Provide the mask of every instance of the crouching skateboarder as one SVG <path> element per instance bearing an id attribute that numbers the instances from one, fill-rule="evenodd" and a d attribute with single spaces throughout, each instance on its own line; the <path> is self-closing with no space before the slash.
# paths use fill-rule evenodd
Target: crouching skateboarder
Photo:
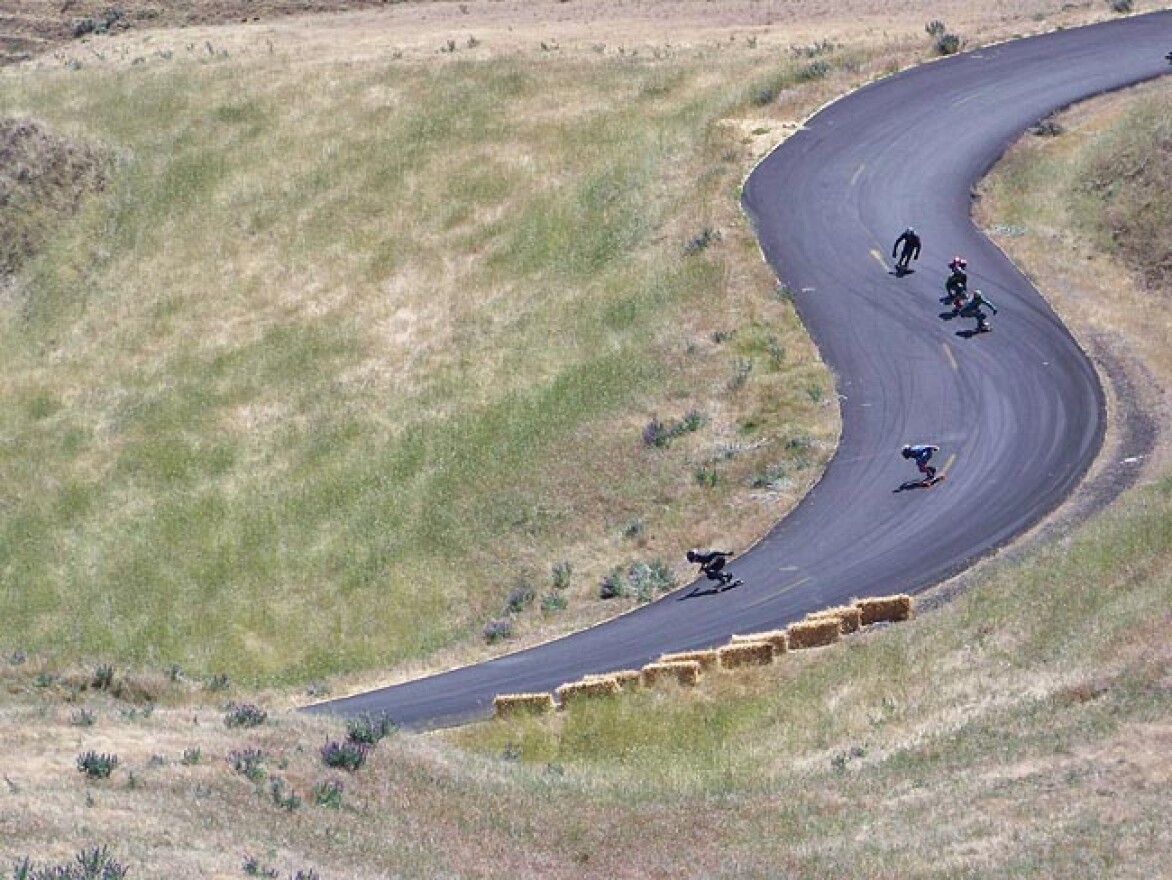
<path id="1" fill-rule="evenodd" d="M 708 579 L 717 583 L 717 590 L 720 591 L 741 585 L 742 581 L 734 578 L 733 574 L 725 569 L 727 559 L 733 555 L 731 551 L 691 549 L 685 554 L 688 562 L 700 565 L 700 570 Z"/>
<path id="2" fill-rule="evenodd" d="M 913 459 L 916 463 L 918 469 L 922 476 L 920 486 L 929 487 L 939 481 L 943 476 L 937 477 L 937 469 L 929 463 L 934 454 L 939 450 L 939 446 L 928 444 L 911 444 L 903 446 L 900 454 L 906 459 Z"/>

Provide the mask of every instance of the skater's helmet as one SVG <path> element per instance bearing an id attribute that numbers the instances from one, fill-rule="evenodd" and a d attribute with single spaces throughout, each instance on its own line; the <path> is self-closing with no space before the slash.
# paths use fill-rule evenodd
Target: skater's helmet
<path id="1" fill-rule="evenodd" d="M 912 455 L 912 447 L 909 445 L 903 445 L 901 452 L 902 456 L 909 459 Z"/>
<path id="2" fill-rule="evenodd" d="M 914 227 L 910 226 L 905 229 L 905 234 L 910 235 L 915 235 L 916 231 Z"/>
<path id="3" fill-rule="evenodd" d="M 953 269 L 963 269 L 967 268 L 967 261 L 963 258 L 959 256 L 954 256 L 948 265 Z"/>
<path id="4" fill-rule="evenodd" d="M 697 554 L 693 549 L 689 549 L 686 554 L 687 562 L 695 562 Z"/>

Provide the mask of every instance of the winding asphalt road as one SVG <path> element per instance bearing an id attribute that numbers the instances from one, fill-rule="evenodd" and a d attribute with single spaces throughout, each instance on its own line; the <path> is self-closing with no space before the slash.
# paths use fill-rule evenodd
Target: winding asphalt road
<path id="1" fill-rule="evenodd" d="M 1033 286 L 970 222 L 971 188 L 1023 130 L 1066 104 L 1167 73 L 1172 42 L 1172 12 L 1162 12 L 1015 41 L 940 60 L 876 82 L 824 108 L 756 168 L 745 184 L 743 201 L 769 263 L 795 295 L 796 307 L 836 377 L 843 418 L 842 441 L 823 478 L 795 510 L 731 567 L 746 584 L 720 594 L 695 591 L 691 585 L 605 624 L 488 662 L 309 707 L 307 711 L 347 715 L 384 713 L 408 730 L 449 726 L 488 716 L 497 693 L 549 691 L 586 673 L 638 667 L 666 652 L 725 644 L 731 634 L 781 628 L 808 612 L 863 596 L 918 591 L 941 581 L 1036 523 L 1072 491 L 1100 449 L 1105 419 L 1102 391 L 1089 361 Z M 956 252 L 969 259 L 970 287 L 980 288 L 1000 309 L 994 332 L 970 338 L 958 335 L 972 320 L 944 321 L 939 298 L 948 259 Z M 897 452 L 904 442 L 935 442 L 949 479 L 931 490 L 895 491 L 916 472 Z M 889 272 L 892 241 L 907 224 L 922 231 L 925 248 L 914 273 L 898 278 Z"/>

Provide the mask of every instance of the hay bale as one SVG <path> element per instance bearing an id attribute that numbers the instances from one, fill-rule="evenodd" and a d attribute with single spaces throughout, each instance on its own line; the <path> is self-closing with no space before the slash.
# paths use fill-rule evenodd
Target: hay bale
<path id="1" fill-rule="evenodd" d="M 697 684 L 701 673 L 701 666 L 698 661 L 690 660 L 651 663 L 643 667 L 641 671 L 641 678 L 644 686 L 653 687 L 666 681 L 673 681 L 680 685 L 691 686 Z"/>
<path id="2" fill-rule="evenodd" d="M 716 649 L 702 650 L 683 652 L 669 653 L 661 655 L 658 662 L 665 663 L 684 661 L 695 661 L 699 663 L 703 671 L 710 671 L 719 666 L 719 657 Z"/>
<path id="3" fill-rule="evenodd" d="M 774 655 L 774 649 L 771 643 L 763 641 L 756 642 L 741 642 L 724 646 L 718 650 L 721 668 L 732 669 L 750 666 L 758 666 L 772 664 Z"/>
<path id="4" fill-rule="evenodd" d="M 862 613 L 860 608 L 856 605 L 841 606 L 824 609 L 806 616 L 806 620 L 833 618 L 838 620 L 841 634 L 849 634 L 860 630 Z"/>
<path id="5" fill-rule="evenodd" d="M 549 713 L 553 711 L 555 707 L 552 693 L 530 693 L 502 694 L 494 697 L 494 713 L 497 718 L 520 715 L 536 715 Z"/>
<path id="6" fill-rule="evenodd" d="M 861 616 L 861 624 L 865 626 L 880 622 L 895 622 L 906 621 L 913 616 L 914 610 L 912 597 L 905 594 L 899 594 L 881 597 L 873 597 L 860 600 L 855 603 L 860 610 Z"/>
<path id="7" fill-rule="evenodd" d="M 819 619 L 809 619 L 793 624 L 788 629 L 790 649 L 803 649 L 817 647 L 832 644 L 838 641 L 840 637 L 840 630 L 837 618 L 823 618 Z"/>
<path id="8" fill-rule="evenodd" d="M 593 676 L 588 679 L 561 685 L 555 691 L 558 700 L 563 706 L 568 704 L 573 700 L 611 696 L 617 695 L 621 690 L 619 683 L 613 676 Z"/>
<path id="9" fill-rule="evenodd" d="M 640 670 L 620 670 L 615 672 L 611 673 L 611 677 L 615 680 L 623 690 L 632 690 L 642 684 L 642 674 Z"/>
<path id="10" fill-rule="evenodd" d="M 731 640 L 733 644 L 748 642 L 767 642 L 772 645 L 775 654 L 786 653 L 789 649 L 788 632 L 783 630 L 770 631 L 752 634 L 734 634 Z"/>

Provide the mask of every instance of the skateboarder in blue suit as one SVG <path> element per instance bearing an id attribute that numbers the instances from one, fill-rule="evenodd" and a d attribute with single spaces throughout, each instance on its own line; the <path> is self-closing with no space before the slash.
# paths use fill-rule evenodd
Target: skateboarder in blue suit
<path id="1" fill-rule="evenodd" d="M 930 482 L 936 477 L 936 468 L 928 464 L 934 453 L 940 450 L 938 446 L 927 444 L 910 444 L 904 446 L 900 452 L 905 459 L 914 459 L 920 472 L 924 478 L 924 482 Z"/>

